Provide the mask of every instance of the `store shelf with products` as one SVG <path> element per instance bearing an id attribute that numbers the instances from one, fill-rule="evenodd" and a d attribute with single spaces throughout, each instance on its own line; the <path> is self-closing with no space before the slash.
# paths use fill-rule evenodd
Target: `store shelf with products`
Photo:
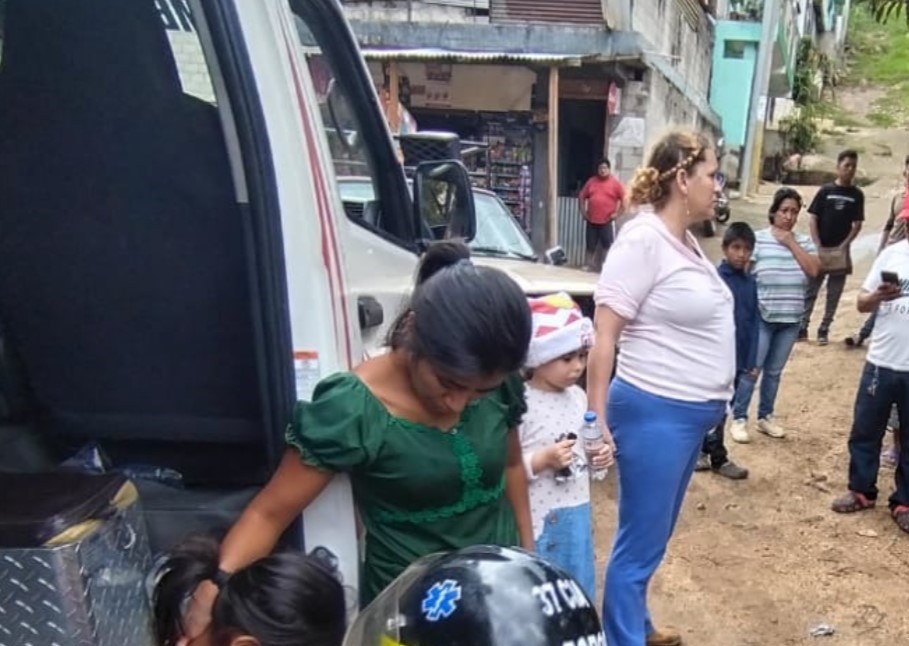
<path id="1" fill-rule="evenodd" d="M 533 153 L 533 130 L 531 114 L 525 113 L 483 113 L 481 117 L 484 139 L 489 147 L 489 163 L 490 185 L 519 221 L 525 223 L 529 221 L 532 183 Z"/>
<path id="2" fill-rule="evenodd" d="M 496 192 L 522 225 L 526 225 L 530 218 L 533 159 L 533 143 L 534 135 L 532 114 L 528 112 L 478 112 L 466 110 L 418 108 L 411 108 L 420 130 L 448 131 L 457 133 L 462 141 L 462 160 L 467 168 L 474 186 Z"/>

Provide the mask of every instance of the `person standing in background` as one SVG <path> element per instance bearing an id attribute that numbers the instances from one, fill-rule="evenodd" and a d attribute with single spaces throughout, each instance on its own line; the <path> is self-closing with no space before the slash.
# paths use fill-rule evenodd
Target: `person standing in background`
<path id="1" fill-rule="evenodd" d="M 804 314 L 798 336 L 798 340 L 806 340 L 811 317 L 817 298 L 826 278 L 827 292 L 825 313 L 817 332 L 818 345 L 825 346 L 829 343 L 829 331 L 845 286 L 847 276 L 852 273 L 851 244 L 860 233 L 864 219 L 864 192 L 854 184 L 859 154 L 853 150 L 844 150 L 837 157 L 837 180 L 820 188 L 809 208 L 811 236 L 821 262 L 821 273 L 810 281 L 807 290 Z"/>
<path id="2" fill-rule="evenodd" d="M 795 233 L 795 228 L 802 205 L 801 195 L 792 188 L 784 187 L 776 190 L 769 212 L 770 227 L 756 233 L 755 249 L 751 259 L 751 271 L 757 283 L 760 318 L 758 325 L 758 346 L 755 371 L 748 371 L 740 375 L 733 404 L 733 421 L 729 428 L 730 436 L 738 443 L 751 442 L 747 421 L 751 400 L 759 376 L 761 384 L 758 411 L 758 430 L 769 437 L 779 439 L 786 437 L 786 432 L 774 418 L 775 405 L 783 372 L 798 337 L 803 310 L 806 284 L 817 275 L 821 266 L 813 243 L 807 235 Z"/>
<path id="3" fill-rule="evenodd" d="M 850 457 L 848 491 L 832 503 L 832 510 L 843 515 L 873 509 L 879 496 L 878 483 L 881 445 L 892 407 L 895 403 L 902 418 L 909 409 L 909 243 L 904 241 L 888 247 L 877 257 L 859 293 L 857 305 L 860 312 L 867 313 L 878 310 L 878 318 L 873 331 L 866 362 L 855 398 L 853 423 L 848 443 Z M 890 514 L 899 528 L 909 534 L 909 439 L 906 435 L 909 427 L 903 424 L 896 431 L 900 448 L 896 463 L 895 490 L 889 498 Z"/>
<path id="4" fill-rule="evenodd" d="M 733 222 L 726 230 L 722 244 L 724 259 L 718 267 L 718 272 L 733 294 L 736 348 L 736 369 L 735 386 L 738 382 L 743 373 L 756 374 L 760 321 L 756 280 L 750 272 L 751 259 L 756 243 L 755 232 L 746 222 Z M 747 478 L 748 470 L 739 466 L 729 459 L 724 437 L 727 420 L 725 416 L 716 427 L 707 434 L 695 471 L 711 471 L 734 481 Z"/>
<path id="5" fill-rule="evenodd" d="M 587 270 L 598 272 L 615 238 L 614 221 L 622 212 L 625 193 L 623 185 L 611 172 L 611 162 L 605 158 L 599 163 L 596 175 L 587 181 L 579 194 L 580 212 L 586 223 Z"/>
<path id="6" fill-rule="evenodd" d="M 907 238 L 907 220 L 909 220 L 909 155 L 904 159 L 903 178 L 903 187 L 892 197 L 889 215 L 882 232 L 878 255 L 887 247 Z M 866 320 L 859 332 L 845 339 L 846 346 L 850 348 L 860 347 L 870 338 L 877 315 L 876 309 Z"/>
<path id="7" fill-rule="evenodd" d="M 588 367 L 588 408 L 604 421 L 604 439 L 615 443 L 619 482 L 618 526 L 607 571 L 603 615 L 608 646 L 678 646 L 683 642 L 680 633 L 655 629 L 647 607 L 648 586 L 667 549 L 706 433 L 720 422 L 733 391 L 736 358 L 733 295 L 688 228 L 713 217 L 719 187 L 716 180 L 718 166 L 715 152 L 707 137 L 685 130 L 664 135 L 653 148 L 646 167 L 638 170 L 630 187 L 630 203 L 641 209 L 625 227 L 604 264 L 596 292 L 595 338 Z M 621 346 L 616 377 L 610 382 L 617 346 Z"/>

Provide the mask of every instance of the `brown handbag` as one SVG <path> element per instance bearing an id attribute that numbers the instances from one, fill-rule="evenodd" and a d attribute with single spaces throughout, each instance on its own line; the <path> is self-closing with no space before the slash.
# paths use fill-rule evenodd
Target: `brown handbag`
<path id="1" fill-rule="evenodd" d="M 818 249 L 818 255 L 820 262 L 822 272 L 828 274 L 835 274 L 850 273 L 852 267 L 851 260 L 848 248 L 844 249 L 837 247 L 831 247 L 825 248 L 823 247 Z"/>

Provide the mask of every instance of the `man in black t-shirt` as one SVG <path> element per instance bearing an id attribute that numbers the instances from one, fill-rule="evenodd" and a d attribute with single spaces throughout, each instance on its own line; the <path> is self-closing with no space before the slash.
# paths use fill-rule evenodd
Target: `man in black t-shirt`
<path id="1" fill-rule="evenodd" d="M 860 233 L 864 219 L 864 195 L 861 189 L 853 185 L 859 156 L 852 150 L 844 150 L 838 157 L 836 182 L 822 186 L 809 207 L 811 236 L 822 258 L 839 254 L 846 258 L 843 267 L 825 270 L 815 278 L 810 280 L 806 296 L 806 309 L 799 338 L 807 340 L 810 318 L 820 290 L 826 279 L 827 285 L 827 295 L 825 312 L 817 333 L 818 345 L 827 345 L 829 341 L 829 331 L 845 286 L 847 277 L 852 271 L 850 250 L 851 244 Z"/>

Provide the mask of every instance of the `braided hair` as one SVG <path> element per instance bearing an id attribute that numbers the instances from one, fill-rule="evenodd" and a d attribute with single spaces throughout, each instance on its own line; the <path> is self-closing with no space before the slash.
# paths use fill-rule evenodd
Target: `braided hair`
<path id="1" fill-rule="evenodd" d="M 634 205 L 648 204 L 658 209 L 666 203 L 670 196 L 671 186 L 680 170 L 689 171 L 698 163 L 704 161 L 706 151 L 712 148 L 712 143 L 702 134 L 686 130 L 672 131 L 660 139 L 651 150 L 647 166 L 637 170 L 630 184 L 630 202 Z"/>

